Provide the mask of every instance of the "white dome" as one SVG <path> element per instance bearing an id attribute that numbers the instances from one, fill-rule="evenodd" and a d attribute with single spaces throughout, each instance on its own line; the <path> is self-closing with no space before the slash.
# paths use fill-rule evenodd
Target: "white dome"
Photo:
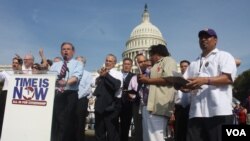
<path id="1" fill-rule="evenodd" d="M 162 44 L 166 45 L 166 43 L 162 36 L 162 35 L 159 29 L 154 25 L 150 22 L 150 19 L 149 14 L 147 9 L 147 5 L 145 5 L 145 8 L 142 17 L 142 22 L 133 29 L 130 36 L 129 40 L 126 43 L 126 51 L 131 50 L 137 49 L 142 50 L 146 50 L 152 45 L 158 44 Z"/>
<path id="2" fill-rule="evenodd" d="M 124 52 L 123 53 L 123 57 L 127 57 L 131 58 L 131 56 L 134 57 L 137 53 L 141 51 L 146 53 L 145 54 L 147 55 L 147 51 L 150 46 L 160 44 L 166 45 L 166 43 L 163 37 L 162 38 L 162 34 L 158 28 L 150 22 L 150 19 L 149 14 L 147 9 L 147 5 L 145 5 L 145 7 L 144 11 L 142 15 L 142 20 L 140 24 L 135 27 L 132 31 L 130 36 L 127 42 L 126 43 L 126 48 Z"/>
<path id="3" fill-rule="evenodd" d="M 140 24 L 135 27 L 132 31 L 128 40 L 126 43 L 126 47 L 124 52 L 122 54 L 123 58 L 127 57 L 132 59 L 133 61 L 134 59 L 134 57 L 139 53 L 143 53 L 148 59 L 149 57 L 148 50 L 150 46 L 160 44 L 162 44 L 166 46 L 166 42 L 162 36 L 162 34 L 158 28 L 150 22 L 150 19 L 149 14 L 147 9 L 147 5 L 145 5 L 145 7 L 144 11 L 142 15 L 142 20 Z M 135 70 L 134 67 L 133 70 Z"/>
<path id="4" fill-rule="evenodd" d="M 130 36 L 130 39 L 142 37 L 149 37 L 162 38 L 162 35 L 159 29 L 151 23 L 149 22 L 142 22 L 142 23 L 134 28 Z"/>
<path id="5" fill-rule="evenodd" d="M 161 33 L 159 29 L 154 25 L 150 22 L 149 14 L 147 10 L 148 9 L 145 9 L 143 14 L 142 16 L 142 20 L 141 24 L 140 24 L 133 29 L 131 35 L 130 34 L 130 39 L 144 37 L 150 37 L 159 38 L 163 38 Z"/>

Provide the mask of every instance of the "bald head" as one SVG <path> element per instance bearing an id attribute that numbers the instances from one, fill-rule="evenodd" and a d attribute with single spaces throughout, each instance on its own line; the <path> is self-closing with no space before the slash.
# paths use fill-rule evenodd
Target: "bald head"
<path id="1" fill-rule="evenodd" d="M 31 68 L 34 63 L 34 56 L 30 54 L 27 54 L 25 55 L 23 61 L 24 59 L 24 64 L 25 68 Z"/>

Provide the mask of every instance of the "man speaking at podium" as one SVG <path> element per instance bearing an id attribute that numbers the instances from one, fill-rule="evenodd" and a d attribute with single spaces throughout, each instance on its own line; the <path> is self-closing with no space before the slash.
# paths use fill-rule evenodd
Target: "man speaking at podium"
<path id="1" fill-rule="evenodd" d="M 73 58 L 75 51 L 75 49 L 72 43 L 68 42 L 64 42 L 61 46 L 61 54 L 64 60 L 53 64 L 50 69 L 50 71 L 55 71 L 58 75 L 56 83 L 56 92 L 54 102 L 53 116 L 52 125 L 52 131 L 51 140 L 54 141 L 74 141 L 75 139 L 74 127 L 76 118 L 75 113 L 76 104 L 78 99 L 78 83 L 82 76 L 83 64 Z"/>

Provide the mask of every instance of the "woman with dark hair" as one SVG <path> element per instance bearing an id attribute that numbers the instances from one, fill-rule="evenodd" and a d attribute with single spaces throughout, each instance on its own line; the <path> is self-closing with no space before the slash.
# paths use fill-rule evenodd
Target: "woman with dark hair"
<path id="1" fill-rule="evenodd" d="M 148 98 L 147 102 L 148 102 L 147 106 L 143 107 L 142 114 L 143 118 L 147 119 L 147 125 L 143 124 L 143 130 L 148 131 L 147 137 L 144 136 L 143 139 L 145 141 L 164 141 L 164 135 L 166 128 L 167 124 L 167 120 L 171 115 L 171 113 L 174 109 L 174 96 L 176 92 L 174 88 L 172 83 L 163 78 L 173 75 L 172 71 L 177 71 L 177 64 L 175 60 L 171 57 L 169 52 L 165 45 L 159 44 L 158 45 L 154 45 L 149 48 L 149 55 L 153 66 L 151 67 L 150 77 L 146 77 L 143 75 L 139 75 L 138 79 L 140 83 L 142 83 L 150 85 Z"/>
<path id="2" fill-rule="evenodd" d="M 170 56 L 171 56 L 171 55 L 168 50 L 166 46 L 161 44 L 157 44 L 159 45 L 152 45 L 149 49 L 149 55 L 151 56 L 155 54 L 159 54 L 158 55 L 163 57 Z"/>

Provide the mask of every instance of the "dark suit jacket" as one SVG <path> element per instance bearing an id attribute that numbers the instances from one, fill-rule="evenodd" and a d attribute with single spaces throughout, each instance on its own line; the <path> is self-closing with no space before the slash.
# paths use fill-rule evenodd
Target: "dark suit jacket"
<path id="1" fill-rule="evenodd" d="M 135 74 L 131 72 L 130 71 L 123 82 L 123 88 L 122 99 L 122 103 L 130 103 L 130 101 L 128 99 L 128 94 L 126 93 L 126 89 L 127 90 L 131 79 Z"/>
<path id="2" fill-rule="evenodd" d="M 115 96 L 115 92 L 120 89 L 121 81 L 117 79 L 116 79 L 109 74 L 107 74 L 107 75 L 103 77 L 99 77 L 97 80 L 97 86 L 93 94 L 94 95 L 96 96 L 95 109 L 95 111 L 99 113 L 103 113 L 108 107 L 113 105 L 116 100 Z"/>

